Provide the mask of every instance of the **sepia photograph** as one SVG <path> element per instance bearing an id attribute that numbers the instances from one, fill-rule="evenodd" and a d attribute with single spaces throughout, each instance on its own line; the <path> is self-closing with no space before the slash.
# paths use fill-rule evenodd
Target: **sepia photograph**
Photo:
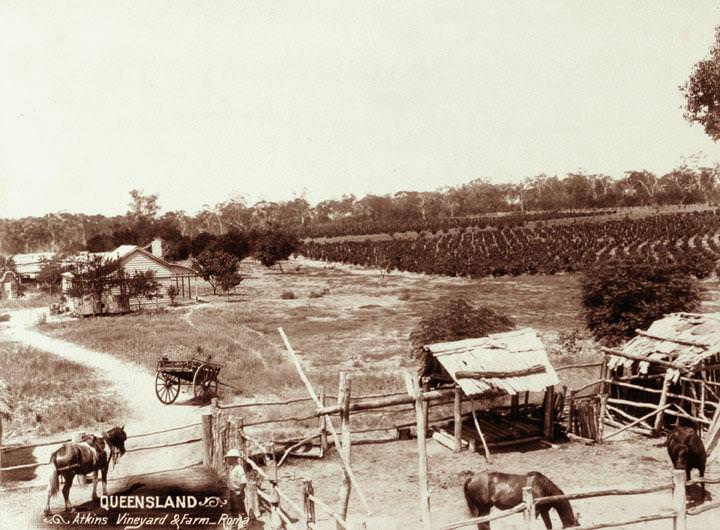
<path id="1" fill-rule="evenodd" d="M 0 530 L 538 530 L 565 529 L 712 530 L 720 526 L 720 4 L 710 1 L 450 0 L 446 1 L 228 0 L 0 0 Z"/>

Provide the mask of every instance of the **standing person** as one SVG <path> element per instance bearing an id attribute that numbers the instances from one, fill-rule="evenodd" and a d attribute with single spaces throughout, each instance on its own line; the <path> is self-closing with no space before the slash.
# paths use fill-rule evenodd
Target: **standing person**
<path id="1" fill-rule="evenodd" d="M 246 472 L 246 504 L 248 515 L 252 515 L 255 520 L 260 520 L 260 514 L 258 494 L 258 488 L 260 480 L 260 476 L 255 469 L 249 468 Z"/>
<path id="2" fill-rule="evenodd" d="M 240 461 L 241 456 L 238 449 L 232 448 L 226 453 L 225 459 L 229 468 L 227 479 L 228 497 L 231 515 L 239 518 L 237 527 L 242 529 L 248 527 L 249 521 L 245 506 L 245 491 L 247 479 L 244 466 Z"/>

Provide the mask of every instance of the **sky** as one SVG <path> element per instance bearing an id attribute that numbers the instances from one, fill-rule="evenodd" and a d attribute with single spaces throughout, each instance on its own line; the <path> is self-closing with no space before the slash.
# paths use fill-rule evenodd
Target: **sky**
<path id="1" fill-rule="evenodd" d="M 0 217 L 16 217 L 62 211 L 112 215 L 126 212 L 131 188 L 159 194 L 162 211 L 183 210 L 189 213 L 234 197 L 275 201 L 304 196 L 312 203 L 342 196 L 433 190 L 483 177 L 492 182 L 514 182 L 542 173 L 559 175 L 579 170 L 619 177 L 627 170 L 646 169 L 662 175 L 696 154 L 704 165 L 720 162 L 720 147 L 682 117 L 683 96 L 678 87 L 686 81 L 694 64 L 708 54 L 720 13 L 716 2 L 696 1 L 526 1 L 312 1 L 308 0 L 156 1 L 58 1 L 4 0 L 0 4 Z"/>

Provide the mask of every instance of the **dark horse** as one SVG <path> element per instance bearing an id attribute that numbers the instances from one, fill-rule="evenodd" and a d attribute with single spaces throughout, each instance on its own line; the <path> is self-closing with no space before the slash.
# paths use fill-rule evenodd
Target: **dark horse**
<path id="1" fill-rule="evenodd" d="M 530 472 L 524 475 L 495 472 L 480 472 L 467 479 L 464 485 L 464 494 L 471 513 L 475 517 L 487 515 L 493 506 L 503 510 L 512 508 L 523 502 L 522 488 L 529 485 L 532 489 L 532 493 L 535 498 L 548 496 L 563 495 L 563 491 L 544 475 L 538 472 Z M 536 509 L 537 514 L 541 515 L 547 529 L 551 529 L 552 525 L 549 514 L 550 509 L 555 508 L 562 522 L 564 528 L 578 526 L 577 517 L 568 501 L 563 499 L 554 502 L 538 505 Z M 477 525 L 479 530 L 490 530 L 490 523 L 481 523 Z"/>
<path id="2" fill-rule="evenodd" d="M 668 453 L 672 461 L 674 469 L 685 470 L 687 479 L 690 480 L 692 469 L 698 469 L 700 477 L 704 477 L 707 456 L 705 448 L 701 438 L 692 427 L 689 427 L 676 425 L 673 430 L 669 432 L 666 441 Z M 702 500 L 705 501 L 705 484 L 701 482 Z"/>
<path id="3" fill-rule="evenodd" d="M 75 475 L 93 474 L 93 488 L 92 497 L 94 501 L 98 498 L 96 493 L 98 471 L 101 472 L 103 495 L 107 495 L 107 476 L 109 463 L 125 453 L 125 448 L 124 444 L 127 437 L 123 427 L 115 427 L 97 436 L 86 434 L 82 435 L 80 442 L 70 442 L 63 445 L 51 455 L 50 460 L 52 467 L 45 514 L 50 514 L 50 500 L 59 490 L 59 476 L 63 476 L 64 484 L 62 489 L 66 511 L 73 511 L 72 506 L 69 501 L 69 492 Z"/>

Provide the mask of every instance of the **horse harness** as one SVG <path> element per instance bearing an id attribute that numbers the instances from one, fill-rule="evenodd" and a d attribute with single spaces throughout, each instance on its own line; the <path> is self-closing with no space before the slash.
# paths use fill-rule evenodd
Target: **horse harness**
<path id="1" fill-rule="evenodd" d="M 111 443 L 107 432 L 103 432 L 101 438 L 91 434 L 83 434 L 81 437 L 81 442 L 88 446 L 95 454 L 96 458 L 99 458 L 99 452 L 104 453 L 107 459 L 108 465 L 111 461 L 113 464 L 113 470 L 116 465 L 120 455 L 120 450 L 115 445 Z M 79 463 L 75 463 L 61 468 L 57 468 L 58 472 L 66 471 L 76 469 L 83 466 Z M 109 449 L 109 455 L 105 449 L 104 445 L 107 445 Z"/>

